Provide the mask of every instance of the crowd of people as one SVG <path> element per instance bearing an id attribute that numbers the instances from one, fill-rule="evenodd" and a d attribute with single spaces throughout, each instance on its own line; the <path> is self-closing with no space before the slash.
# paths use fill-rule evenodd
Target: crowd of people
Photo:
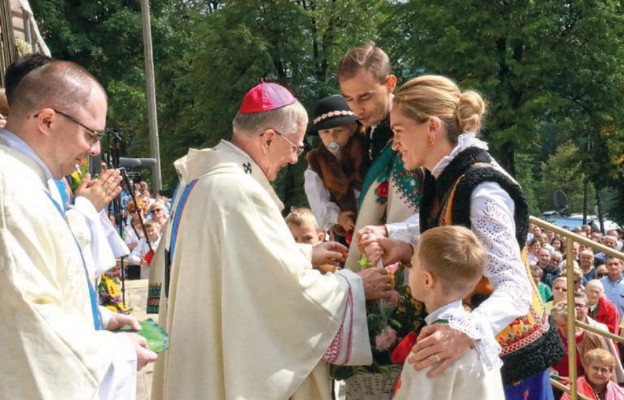
<path id="1" fill-rule="evenodd" d="M 0 354 L 16 361 L 10 372 L 0 374 L 0 398 L 133 399 L 137 369 L 155 361 L 152 399 L 331 399 L 330 365 L 366 365 L 372 362 L 372 346 L 367 329 L 367 301 L 393 302 L 393 282 L 385 266 L 397 263 L 410 267 L 407 281 L 412 295 L 426 310 L 425 326 L 404 339 L 411 350 L 395 388 L 395 398 L 496 399 L 554 400 L 550 376 L 567 379 L 567 290 L 574 290 L 576 319 L 618 335 L 624 328 L 624 288 L 621 259 L 573 243 L 573 260 L 565 260 L 566 239 L 528 223 L 528 207 L 520 185 L 493 159 L 479 133 L 488 105 L 477 91 L 463 90 L 450 78 L 423 74 L 398 86 L 385 51 L 367 43 L 349 50 L 339 63 L 337 74 L 341 94 L 320 98 L 308 122 L 308 113 L 290 90 L 276 83 L 261 82 L 245 95 L 232 123 L 232 136 L 213 148 L 194 150 L 174 163 L 180 182 L 173 199 L 151 195 L 146 182 L 136 183 L 132 191 L 122 186 L 120 173 L 110 169 L 94 180 L 86 174 L 76 191 L 66 196 L 63 180 L 88 155 L 98 155 L 105 126 L 107 98 L 103 87 L 90 73 L 74 63 L 34 57 L 14 63 L 6 74 L 11 85 L 6 128 L 0 131 L 0 207 L 2 272 Z M 108 313 L 99 306 L 92 282 L 121 256 L 127 260 L 127 278 L 150 278 L 150 288 L 158 288 L 159 322 L 170 336 L 169 350 L 158 355 L 148 350 L 144 339 L 133 333 L 114 334 L 109 331 L 128 325 L 137 331 L 138 323 L 132 316 Z M 592 398 L 622 399 L 623 368 L 617 344 L 580 327 L 576 332 L 578 388 Z M 304 135 L 318 135 L 318 147 L 308 152 L 304 186 L 310 208 L 296 208 L 283 217 L 283 205 L 271 186 L 281 170 L 304 153 Z M 584 225 L 574 231 L 618 251 L 623 247 L 620 231 L 598 232 Z M 119 195 L 123 214 L 116 222 L 106 215 L 107 206 Z M 569 289 L 564 270 L 571 261 L 576 278 Z"/>

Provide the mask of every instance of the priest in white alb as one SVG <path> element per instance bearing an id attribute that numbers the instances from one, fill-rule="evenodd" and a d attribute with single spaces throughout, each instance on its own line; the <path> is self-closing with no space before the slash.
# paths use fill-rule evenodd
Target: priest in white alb
<path id="1" fill-rule="evenodd" d="M 232 141 L 223 141 L 214 148 L 189 151 L 188 155 L 174 163 L 181 181 L 172 205 L 173 214 L 152 265 L 163 272 L 159 322 L 170 335 L 170 349 L 160 356 L 155 371 L 152 399 L 284 399 L 330 400 L 329 363 L 348 365 L 367 365 L 372 361 L 366 321 L 365 300 L 385 297 L 390 291 L 390 278 L 383 269 L 369 269 L 358 274 L 344 270 L 334 274 L 321 275 L 311 264 L 333 260 L 344 260 L 346 248 L 332 241 L 315 248 L 297 245 L 281 215 L 282 204 L 270 185 L 282 168 L 295 163 L 302 152 L 307 120 L 306 111 L 287 89 L 277 84 L 262 82 L 247 93 L 233 122 Z"/>

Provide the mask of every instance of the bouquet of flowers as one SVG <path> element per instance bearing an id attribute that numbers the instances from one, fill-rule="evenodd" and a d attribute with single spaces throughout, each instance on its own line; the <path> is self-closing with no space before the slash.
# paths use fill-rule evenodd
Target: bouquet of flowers
<path id="1" fill-rule="evenodd" d="M 383 300 L 367 301 L 367 313 L 368 331 L 373 357 L 373 363 L 368 366 L 331 366 L 331 377 L 338 380 L 346 379 L 356 374 L 364 372 L 371 373 L 387 373 L 392 364 L 391 357 L 392 352 L 405 336 L 412 332 L 418 333 L 425 324 L 424 319 L 426 315 L 424 304 L 413 298 L 406 278 L 407 274 L 406 267 L 400 263 L 385 267 L 392 280 L 393 290 L 390 300 Z M 370 264 L 366 258 L 362 258 L 359 263 L 366 268 L 371 268 Z"/>
<path id="2" fill-rule="evenodd" d="M 103 274 L 100 279 L 98 286 L 100 304 L 105 307 L 116 313 L 128 314 L 131 310 L 125 306 L 122 300 L 122 295 L 119 284 L 120 284 L 120 267 L 118 262 L 117 265 Z"/>

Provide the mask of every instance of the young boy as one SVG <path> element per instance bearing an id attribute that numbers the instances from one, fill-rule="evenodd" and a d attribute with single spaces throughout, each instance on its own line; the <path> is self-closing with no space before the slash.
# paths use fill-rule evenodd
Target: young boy
<path id="1" fill-rule="evenodd" d="M 315 246 L 323 242 L 325 237 L 325 232 L 321 229 L 319 227 L 311 210 L 307 208 L 296 208 L 291 211 L 285 219 L 286 222 L 294 238 L 297 243 L 307 244 Z M 321 273 L 334 272 L 340 267 L 336 265 L 326 264 L 319 266 L 314 266 L 315 269 L 318 269 Z"/>
<path id="2" fill-rule="evenodd" d="M 467 313 L 462 304 L 462 299 L 471 293 L 483 275 L 486 254 L 475 235 L 469 229 L 458 226 L 444 226 L 427 230 L 420 237 L 412 259 L 412 267 L 409 272 L 409 281 L 412 297 L 424 303 L 429 314 L 425 320 L 427 324 L 440 323 L 448 323 L 452 326 L 456 323 L 466 319 Z M 489 353 L 485 355 L 472 349 L 446 369 L 442 374 L 434 378 L 427 378 L 427 370 L 417 371 L 406 361 L 395 391 L 394 399 L 432 399 L 461 400 L 465 399 L 498 400 L 505 398 L 500 372 L 501 361 L 497 359 L 500 349 L 493 333 L 483 335 L 478 348 Z M 484 356 L 496 360 L 490 368 L 485 367 Z M 436 354 L 437 362 L 443 362 Z"/>
<path id="3" fill-rule="evenodd" d="M 149 241 L 149 246 L 146 238 L 141 238 L 138 242 L 137 246 L 132 250 L 131 254 L 127 258 L 129 266 L 134 265 L 140 265 L 140 279 L 147 279 L 149 276 L 149 265 L 154 252 L 158 246 L 160 239 L 160 225 L 156 222 L 152 220 L 146 220 L 144 223 L 147 234 L 147 238 Z"/>
<path id="4" fill-rule="evenodd" d="M 338 95 L 333 95 L 320 100 L 316 106 L 313 120 L 314 126 L 313 134 L 317 132 L 321 140 L 319 147 L 310 151 L 307 156 L 309 166 L 304 175 L 305 180 L 304 187 L 311 209 L 321 229 L 333 229 L 336 235 L 349 237 L 348 233 L 353 231 L 356 218 L 356 196 L 361 188 L 368 164 L 365 152 L 364 139 L 361 126 L 357 123 L 357 119 L 342 96 Z"/>

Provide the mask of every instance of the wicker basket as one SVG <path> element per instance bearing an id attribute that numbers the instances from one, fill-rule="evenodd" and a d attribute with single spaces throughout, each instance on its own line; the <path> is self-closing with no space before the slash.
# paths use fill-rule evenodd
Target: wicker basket
<path id="1" fill-rule="evenodd" d="M 391 400 L 397 380 L 402 370 L 402 365 L 393 365 L 387 367 L 387 371 L 383 373 L 370 373 L 360 372 L 353 376 L 345 380 L 345 384 L 346 400 Z"/>

